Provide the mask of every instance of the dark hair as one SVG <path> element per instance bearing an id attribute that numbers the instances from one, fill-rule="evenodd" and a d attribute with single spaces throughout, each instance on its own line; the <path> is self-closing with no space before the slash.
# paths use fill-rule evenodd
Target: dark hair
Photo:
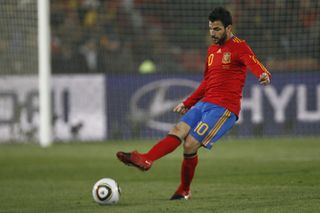
<path id="1" fill-rule="evenodd" d="M 230 12 L 226 9 L 222 7 L 217 7 L 210 13 L 208 19 L 212 22 L 217 21 L 221 21 L 223 23 L 224 27 L 226 27 L 230 25 L 232 25 L 232 17 Z"/>

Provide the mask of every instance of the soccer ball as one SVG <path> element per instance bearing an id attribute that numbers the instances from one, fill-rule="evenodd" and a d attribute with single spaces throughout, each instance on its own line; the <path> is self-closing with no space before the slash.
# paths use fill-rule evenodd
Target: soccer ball
<path id="1" fill-rule="evenodd" d="M 121 192 L 121 189 L 116 181 L 110 178 L 102 178 L 95 183 L 92 190 L 92 194 L 93 198 L 98 204 L 105 205 L 111 205 L 115 204 L 119 201 Z"/>

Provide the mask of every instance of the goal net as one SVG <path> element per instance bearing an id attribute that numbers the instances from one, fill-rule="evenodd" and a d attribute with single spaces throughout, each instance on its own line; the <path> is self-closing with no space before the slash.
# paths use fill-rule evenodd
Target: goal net
<path id="1" fill-rule="evenodd" d="M 0 141 L 17 140 L 25 139 L 33 140 L 37 131 L 35 117 L 32 116 L 36 110 L 34 97 L 37 93 L 37 74 L 38 70 L 37 39 L 37 1 L 19 1 L 3 0 L 0 4 Z"/>
<path id="2" fill-rule="evenodd" d="M 152 1 L 142 0 L 56 0 L 50 2 L 50 10 L 52 86 L 52 130 L 54 140 L 69 141 L 82 141 L 162 137 L 181 117 L 173 113 L 172 108 L 190 94 L 197 86 L 202 78 L 207 48 L 211 43 L 208 31 L 208 15 L 215 6 L 224 6 L 230 10 L 233 16 L 233 31 L 236 36 L 247 41 L 259 59 L 273 75 L 272 84 L 267 87 L 260 86 L 252 74 L 248 75 L 243 95 L 241 115 L 238 122 L 229 135 L 233 137 L 252 136 L 258 137 L 273 136 L 319 135 L 320 121 L 320 1 L 305 0 L 279 1 L 264 0 L 260 1 L 198 0 L 156 0 Z M 21 139 L 27 141 L 36 139 L 38 132 L 37 74 L 38 70 L 37 37 L 37 0 L 2 0 L 0 6 L 0 141 Z"/>

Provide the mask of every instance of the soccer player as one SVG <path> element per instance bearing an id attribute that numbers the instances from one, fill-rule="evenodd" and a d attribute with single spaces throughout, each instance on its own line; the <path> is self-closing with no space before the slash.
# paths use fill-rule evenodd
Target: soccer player
<path id="1" fill-rule="evenodd" d="M 209 30 L 213 43 L 208 49 L 203 80 L 196 90 L 185 100 L 174 108 L 173 111 L 184 115 L 178 123 L 169 131 L 168 135 L 157 143 L 146 153 L 139 153 L 138 151 L 126 152 L 119 151 L 117 154 L 118 159 L 127 165 L 134 166 L 144 171 L 150 170 L 153 162 L 173 151 L 183 142 L 184 156 L 181 168 L 181 182 L 170 200 L 185 199 L 189 199 L 191 195 L 190 187 L 198 161 L 197 150 L 201 147 L 208 149 L 233 126 L 238 118 L 240 109 L 240 102 L 242 95 L 242 90 L 245 82 L 247 67 L 258 79 L 261 85 L 269 85 L 271 76 L 267 70 L 257 59 L 255 55 L 246 42 L 233 35 L 232 30 L 232 18 L 229 11 L 221 7 L 216 7 L 209 15 Z"/>

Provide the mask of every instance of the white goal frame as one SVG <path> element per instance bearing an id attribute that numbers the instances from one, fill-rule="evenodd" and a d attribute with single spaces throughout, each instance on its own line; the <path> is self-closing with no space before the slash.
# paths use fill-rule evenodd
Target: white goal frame
<path id="1" fill-rule="evenodd" d="M 38 8 L 38 69 L 39 93 L 39 142 L 42 147 L 49 147 L 52 143 L 52 125 L 51 120 L 52 116 L 51 109 L 51 97 L 50 93 L 51 89 L 51 81 L 50 83 L 51 75 L 51 65 L 50 42 L 50 11 L 49 0 L 37 0 Z"/>

